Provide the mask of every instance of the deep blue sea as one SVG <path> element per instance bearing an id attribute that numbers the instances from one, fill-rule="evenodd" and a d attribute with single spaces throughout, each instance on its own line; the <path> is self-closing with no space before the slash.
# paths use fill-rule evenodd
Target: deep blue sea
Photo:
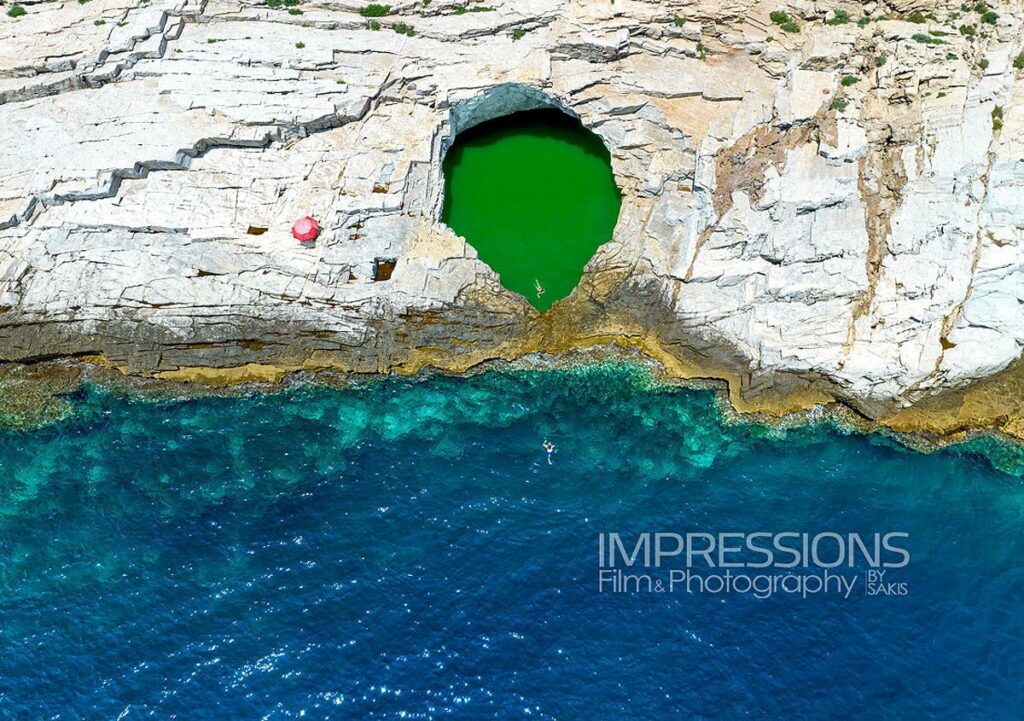
<path id="1" fill-rule="evenodd" d="M 604 365 L 557 371 L 494 371 L 467 378 L 390 379 L 344 389 L 306 386 L 276 394 L 154 402 L 87 388 L 74 397 L 69 418 L 41 429 L 0 433 L 0 718 L 23 719 L 615 719 L 1022 719 L 1024 712 L 1024 457 L 1017 447 L 984 440 L 923 455 L 877 435 L 855 434 L 827 421 L 786 430 L 724 420 L 713 392 L 660 386 L 636 365 Z M 910 563 L 889 573 L 906 587 L 906 595 L 776 594 L 760 600 L 749 594 L 598 592 L 598 534 L 656 532 L 906 532 Z M 550 465 L 540 444 L 547 437 L 558 447 Z"/>

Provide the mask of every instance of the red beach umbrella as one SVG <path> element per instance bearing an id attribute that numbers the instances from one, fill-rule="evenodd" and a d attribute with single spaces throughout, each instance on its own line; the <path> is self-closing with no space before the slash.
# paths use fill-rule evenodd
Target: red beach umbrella
<path id="1" fill-rule="evenodd" d="M 320 227 L 315 219 L 309 216 L 305 216 L 297 220 L 292 227 L 292 231 L 293 237 L 302 242 L 315 240 L 318 236 L 320 231 Z"/>

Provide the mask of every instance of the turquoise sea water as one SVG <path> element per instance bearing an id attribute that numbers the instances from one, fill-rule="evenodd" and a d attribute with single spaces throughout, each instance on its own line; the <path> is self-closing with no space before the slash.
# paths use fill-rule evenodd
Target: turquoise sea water
<path id="1" fill-rule="evenodd" d="M 602 366 L 581 370 L 487 373 L 464 379 L 389 380 L 347 390 L 307 387 L 273 395 L 160 403 L 115 397 L 93 387 L 78 395 L 72 418 L 40 430 L 0 433 L 0 718 L 29 719 L 519 719 L 825 719 L 1019 719 L 1024 705 L 1024 492 L 1020 451 L 988 440 L 923 456 L 877 436 L 852 435 L 825 423 L 784 431 L 722 421 L 711 392 L 658 387 L 636 366 Z M 910 564 L 898 572 L 910 593 L 892 597 L 778 596 L 598 593 L 598 533 L 755 531 L 909 532 Z M 559 447 L 550 466 L 539 444 L 547 436 Z"/>

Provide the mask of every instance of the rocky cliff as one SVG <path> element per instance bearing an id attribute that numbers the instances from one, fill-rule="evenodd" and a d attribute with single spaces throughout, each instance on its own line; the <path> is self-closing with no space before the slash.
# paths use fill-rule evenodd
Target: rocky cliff
<path id="1" fill-rule="evenodd" d="M 81 0 L 7 5 L 0 21 L 0 118 L 8 139 L 0 149 L 0 360 L 22 362 L 69 356 L 100 357 L 130 373 L 176 378 L 274 378 L 291 369 L 328 367 L 375 372 L 437 366 L 461 371 L 483 360 L 610 342 L 642 347 L 680 375 L 725 377 L 738 407 L 786 409 L 837 398 L 878 419 L 990 378 L 982 424 L 1018 428 L 1020 401 L 1017 379 L 1024 335 L 1024 10 L 1016 1 L 977 6 L 931 0 L 875 2 L 686 2 L 499 0 L 486 3 L 427 0 L 368 10 L 364 3 L 309 0 Z M 534 107 L 555 107 L 580 118 L 608 146 L 624 202 L 614 237 L 597 252 L 575 293 L 543 316 L 505 289 L 472 248 L 440 223 L 441 159 L 459 131 L 489 118 Z M 307 248 L 289 237 L 291 221 L 309 212 L 325 227 L 319 241 Z M 374 280 L 378 263 L 396 260 L 390 280 Z"/>

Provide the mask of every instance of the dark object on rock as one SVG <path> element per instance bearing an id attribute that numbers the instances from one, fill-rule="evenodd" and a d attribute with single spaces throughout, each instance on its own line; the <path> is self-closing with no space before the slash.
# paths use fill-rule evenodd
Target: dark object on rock
<path id="1" fill-rule="evenodd" d="M 376 282 L 390 280 L 397 263 L 396 259 L 382 258 L 375 258 L 374 265 L 373 280 Z"/>

